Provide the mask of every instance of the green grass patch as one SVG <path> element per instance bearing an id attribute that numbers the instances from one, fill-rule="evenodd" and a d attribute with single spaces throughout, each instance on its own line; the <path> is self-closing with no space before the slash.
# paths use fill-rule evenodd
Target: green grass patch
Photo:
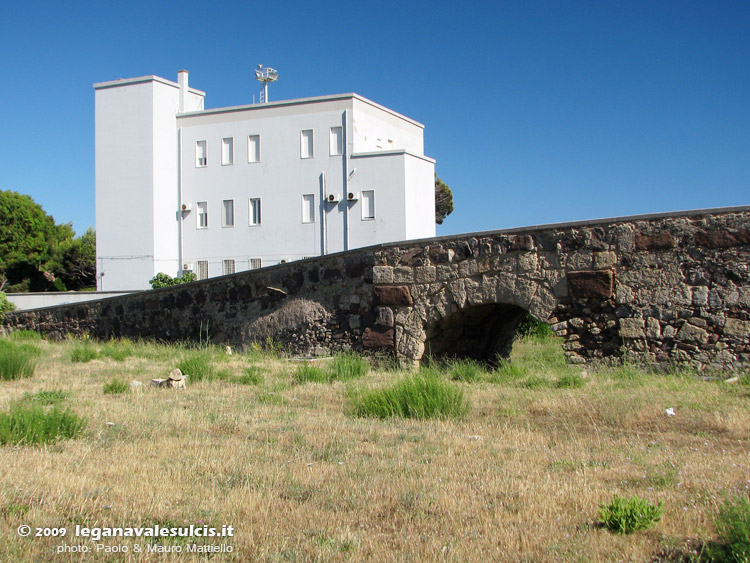
<path id="1" fill-rule="evenodd" d="M 0 340 L 0 379 L 5 380 L 13 380 L 31 377 L 33 375 L 36 365 L 36 359 L 41 352 L 35 347 L 27 344 L 18 344 L 5 340 Z"/>
<path id="2" fill-rule="evenodd" d="M 56 406 L 46 410 L 42 405 L 17 403 L 12 405 L 7 413 L 0 413 L 0 445 L 36 445 L 53 443 L 60 439 L 68 439 L 78 437 L 85 427 L 85 420 L 68 409 L 63 410 Z"/>
<path id="3" fill-rule="evenodd" d="M 192 383 L 203 380 L 210 381 L 217 379 L 217 372 L 214 365 L 212 354 L 207 351 L 190 352 L 184 356 L 176 366 L 184 375 L 188 376 L 188 381 Z"/>
<path id="4" fill-rule="evenodd" d="M 239 376 L 235 376 L 231 381 L 238 384 L 249 385 L 259 385 L 263 384 L 264 380 L 263 376 L 260 369 L 256 366 L 251 366 L 253 367 L 243 369 L 243 374 Z"/>
<path id="5" fill-rule="evenodd" d="M 55 405 L 64 401 L 69 397 L 69 393 L 61 390 L 43 390 L 33 394 L 26 393 L 22 400 L 27 402 L 36 403 L 43 406 Z"/>
<path id="6" fill-rule="evenodd" d="M 494 383 L 514 383 L 528 376 L 528 371 L 519 363 L 506 360 L 499 360 L 497 367 L 490 376 L 490 380 Z"/>
<path id="7" fill-rule="evenodd" d="M 103 345 L 99 353 L 100 357 L 106 357 L 118 362 L 126 361 L 125 360 L 134 354 L 132 346 L 126 341 L 121 341 L 111 340 Z"/>
<path id="8" fill-rule="evenodd" d="M 392 385 L 377 389 L 367 389 L 356 392 L 350 390 L 349 401 L 349 410 L 352 416 L 371 417 L 385 419 L 395 417 L 419 419 L 428 419 L 437 418 L 441 419 L 460 418 L 468 412 L 469 405 L 462 390 L 449 382 L 430 374 L 421 371 L 414 375 L 405 377 Z"/>
<path id="9" fill-rule="evenodd" d="M 113 378 L 103 386 L 103 393 L 116 395 L 117 394 L 122 394 L 130 391 L 130 387 L 128 383 L 122 380 L 117 378 Z"/>
<path id="10" fill-rule="evenodd" d="M 85 363 L 95 359 L 98 357 L 98 353 L 95 347 L 89 344 L 78 344 L 72 349 L 70 358 L 72 363 Z"/>
<path id="11" fill-rule="evenodd" d="M 726 499 L 715 519 L 715 523 L 718 539 L 706 545 L 708 560 L 718 562 L 750 562 L 750 498 L 745 494 L 737 494 Z"/>
<path id="12" fill-rule="evenodd" d="M 568 389 L 581 388 L 585 386 L 585 380 L 580 374 L 574 373 L 568 373 L 561 376 L 555 383 L 555 387 L 559 388 Z"/>
<path id="13" fill-rule="evenodd" d="M 18 330 L 10 333 L 10 339 L 16 341 L 41 341 L 42 337 L 40 333 L 32 330 Z"/>
<path id="14" fill-rule="evenodd" d="M 527 389 L 536 389 L 547 388 L 551 387 L 551 382 L 547 378 L 537 375 L 532 375 L 521 382 L 520 386 Z"/>
<path id="15" fill-rule="evenodd" d="M 370 368 L 369 362 L 357 354 L 349 352 L 340 352 L 335 355 L 327 370 L 330 374 L 331 380 L 337 380 L 346 381 L 361 377 L 367 374 Z"/>
<path id="16" fill-rule="evenodd" d="M 328 383 L 332 381 L 332 376 L 330 372 L 312 364 L 306 363 L 298 366 L 292 377 L 296 383 Z"/>
<path id="17" fill-rule="evenodd" d="M 610 531 L 621 534 L 630 534 L 637 531 L 651 528 L 660 520 L 663 513 L 663 505 L 661 501 L 656 505 L 637 496 L 625 498 L 614 495 L 613 500 L 608 504 L 601 504 L 599 508 L 599 515 L 602 525 Z"/>
<path id="18" fill-rule="evenodd" d="M 471 382 L 480 380 L 487 374 L 482 364 L 475 360 L 470 359 L 452 360 L 448 365 L 448 372 L 451 379 L 457 381 Z"/>

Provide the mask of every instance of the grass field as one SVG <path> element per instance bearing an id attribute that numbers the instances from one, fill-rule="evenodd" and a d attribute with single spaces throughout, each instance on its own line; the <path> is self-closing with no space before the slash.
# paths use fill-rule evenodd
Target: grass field
<path id="1" fill-rule="evenodd" d="M 354 356 L 307 366 L 257 351 L 229 356 L 221 347 L 194 351 L 178 346 L 127 342 L 51 343 L 28 336 L 12 345 L 38 350 L 32 374 L 0 379 L 0 413 L 28 406 L 32 418 L 51 411 L 73 415 L 69 436 L 39 444 L 9 442 L 0 448 L 0 558 L 4 561 L 204 561 L 207 555 L 186 551 L 193 544 L 231 545 L 232 551 L 212 555 L 216 561 L 686 561 L 716 536 L 716 515 L 727 496 L 747 496 L 750 491 L 750 387 L 747 374 L 734 386 L 681 373 L 655 376 L 632 366 L 582 370 L 566 366 L 557 340 L 526 338 L 515 343 L 512 360 L 491 373 L 472 363 L 431 364 L 419 375 L 366 367 Z M 627 535 L 611 533 L 599 524 L 599 506 L 616 495 L 663 503 L 663 517 L 653 528 Z M 73 537 L 74 528 L 158 526 L 234 526 L 233 538 L 102 539 Z M 185 391 L 150 387 L 151 378 L 164 378 L 178 365 L 190 376 Z M 19 525 L 68 529 L 67 537 L 18 537 Z M 160 545 L 172 553 L 134 553 L 135 545 Z M 92 552 L 55 554 L 61 545 Z M 106 547 L 127 546 L 127 553 L 105 553 Z"/>

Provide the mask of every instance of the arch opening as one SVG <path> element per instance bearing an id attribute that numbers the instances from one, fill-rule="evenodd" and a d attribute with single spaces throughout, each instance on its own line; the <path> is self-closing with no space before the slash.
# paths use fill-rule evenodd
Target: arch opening
<path id="1" fill-rule="evenodd" d="M 494 303 L 465 308 L 445 317 L 426 329 L 425 353 L 426 357 L 444 358 L 448 357 L 472 359 L 496 366 L 498 359 L 507 359 L 510 355 L 519 324 L 529 312 L 517 305 Z"/>

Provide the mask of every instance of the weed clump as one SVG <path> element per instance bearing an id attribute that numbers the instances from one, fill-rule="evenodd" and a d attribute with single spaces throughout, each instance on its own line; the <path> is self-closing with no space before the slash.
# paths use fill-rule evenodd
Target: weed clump
<path id="1" fill-rule="evenodd" d="M 106 383 L 103 387 L 103 393 L 106 394 L 113 394 L 113 395 L 125 393 L 129 391 L 130 387 L 128 383 L 119 379 L 115 378 Z"/>
<path id="2" fill-rule="evenodd" d="M 10 339 L 16 341 L 41 341 L 42 339 L 41 334 L 33 330 L 16 330 L 10 334 Z"/>
<path id="3" fill-rule="evenodd" d="M 71 362 L 76 363 L 85 363 L 95 359 L 98 357 L 98 353 L 96 349 L 92 346 L 88 344 L 81 344 L 74 347 L 71 353 Z"/>
<path id="4" fill-rule="evenodd" d="M 660 520 L 663 513 L 663 505 L 662 501 L 655 505 L 646 500 L 636 496 L 625 498 L 615 495 L 609 504 L 600 504 L 599 515 L 602 525 L 612 532 L 622 534 L 630 534 L 637 531 L 651 528 Z"/>
<path id="5" fill-rule="evenodd" d="M 747 496 L 736 495 L 726 499 L 717 516 L 715 522 L 718 535 L 717 541 L 709 543 L 706 549 L 709 560 L 719 562 L 750 562 L 750 500 Z"/>
<path id="6" fill-rule="evenodd" d="M 183 374 L 189 376 L 190 382 L 194 382 L 204 380 L 210 381 L 217 378 L 217 374 L 212 359 L 211 353 L 204 351 L 190 353 L 183 357 L 177 366 Z"/>
<path id="7" fill-rule="evenodd" d="M 33 346 L 13 343 L 13 342 L 2 340 L 0 343 L 0 379 L 7 380 L 13 380 L 30 377 L 33 375 L 36 365 L 36 358 L 39 354 L 39 350 Z"/>
<path id="8" fill-rule="evenodd" d="M 12 405 L 7 413 L 0 413 L 0 444 L 5 445 L 34 445 L 54 443 L 59 439 L 68 439 L 78 437 L 85 427 L 85 420 L 68 409 L 62 410 L 57 405 L 46 411 L 41 405 L 16 403 Z"/>
<path id="9" fill-rule="evenodd" d="M 367 374 L 370 368 L 369 362 L 357 354 L 350 352 L 340 352 L 335 355 L 333 360 L 330 365 L 328 370 L 331 375 L 331 379 L 345 381 L 361 377 Z"/>
<path id="10" fill-rule="evenodd" d="M 44 390 L 33 394 L 24 394 L 23 401 L 34 403 L 37 403 L 43 406 L 48 406 L 60 403 L 67 399 L 70 393 L 60 390 Z"/>
<path id="11" fill-rule="evenodd" d="M 585 386 L 585 381 L 583 377 L 579 374 L 575 373 L 567 373 L 560 377 L 555 384 L 555 387 L 565 389 L 581 388 Z"/>
<path id="12" fill-rule="evenodd" d="M 296 383 L 329 383 L 332 379 L 331 373 L 317 366 L 306 363 L 305 364 L 299 365 L 293 375 L 293 378 Z"/>
<path id="13" fill-rule="evenodd" d="M 354 416 L 379 418 L 383 419 L 395 417 L 419 419 L 437 418 L 442 419 L 459 418 L 467 413 L 469 406 L 462 390 L 450 383 L 428 373 L 420 372 L 412 376 L 408 376 L 390 386 L 378 389 L 368 389 L 363 391 L 350 393 L 349 402 L 350 413 Z"/>
<path id="14" fill-rule="evenodd" d="M 484 375 L 485 371 L 480 363 L 474 360 L 468 359 L 463 359 L 461 360 L 455 360 L 449 364 L 448 369 L 450 376 L 452 380 L 468 382 L 477 381 Z"/>
<path id="15" fill-rule="evenodd" d="M 255 366 L 254 366 L 250 368 L 245 368 L 242 375 L 236 377 L 232 380 L 236 383 L 246 385 L 260 385 L 265 381 L 259 369 Z"/>

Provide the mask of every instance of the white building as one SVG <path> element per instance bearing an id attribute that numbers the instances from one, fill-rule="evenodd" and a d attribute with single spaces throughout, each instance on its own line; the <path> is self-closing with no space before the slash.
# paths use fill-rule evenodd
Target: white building
<path id="1" fill-rule="evenodd" d="M 177 83 L 151 76 L 95 84 L 97 274 L 99 291 L 147 289 L 149 280 L 160 271 L 175 277 L 190 269 L 201 279 L 386 242 L 435 236 L 434 203 L 434 161 L 423 154 L 423 125 L 355 94 L 346 94 L 204 110 L 204 92 L 188 87 L 188 73 L 180 70 Z"/>

